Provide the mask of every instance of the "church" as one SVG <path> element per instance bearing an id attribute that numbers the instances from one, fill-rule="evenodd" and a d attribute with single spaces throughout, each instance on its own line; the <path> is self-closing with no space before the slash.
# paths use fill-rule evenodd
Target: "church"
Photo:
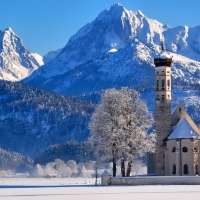
<path id="1" fill-rule="evenodd" d="M 200 131 L 191 118 L 185 110 L 182 105 L 177 105 L 176 109 L 171 113 L 171 69 L 172 57 L 164 50 L 164 46 L 162 43 L 162 52 L 159 57 L 154 59 L 155 69 L 155 111 L 156 133 L 156 149 L 155 154 L 150 156 L 150 161 L 148 165 L 148 174 L 152 173 L 158 176 L 198 176 L 200 169 Z"/>

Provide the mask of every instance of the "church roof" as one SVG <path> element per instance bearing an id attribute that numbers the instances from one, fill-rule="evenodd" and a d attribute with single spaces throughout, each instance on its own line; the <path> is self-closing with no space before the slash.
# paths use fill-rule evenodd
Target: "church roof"
<path id="1" fill-rule="evenodd" d="M 199 134 L 195 131 L 188 121 L 184 118 L 182 118 L 177 124 L 174 131 L 169 135 L 168 139 L 200 139 L 200 138 Z"/>
<path id="2" fill-rule="evenodd" d="M 182 118 L 185 118 L 188 123 L 189 123 L 193 130 L 195 130 L 195 132 L 199 135 L 200 135 L 200 131 L 199 129 L 191 118 L 188 114 L 184 108 L 180 103 L 177 107 L 176 106 L 174 110 L 173 108 L 172 116 L 171 117 L 172 127 L 176 127 L 178 123 L 179 123 Z"/>

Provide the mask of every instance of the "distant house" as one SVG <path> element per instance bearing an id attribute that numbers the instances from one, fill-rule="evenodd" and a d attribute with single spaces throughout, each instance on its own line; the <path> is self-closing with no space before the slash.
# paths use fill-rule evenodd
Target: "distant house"
<path id="1" fill-rule="evenodd" d="M 57 174 L 52 174 L 44 176 L 44 178 L 57 178 Z"/>

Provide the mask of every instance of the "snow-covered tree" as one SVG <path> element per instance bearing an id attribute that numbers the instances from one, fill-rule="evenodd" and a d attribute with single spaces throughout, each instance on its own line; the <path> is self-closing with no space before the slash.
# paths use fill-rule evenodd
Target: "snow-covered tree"
<path id="1" fill-rule="evenodd" d="M 85 166 L 83 165 L 81 169 L 81 177 L 86 178 L 87 176 L 87 172 Z"/>
<path id="2" fill-rule="evenodd" d="M 42 166 L 38 164 L 34 167 L 34 176 L 39 177 L 45 176 L 44 175 L 44 170 Z"/>
<path id="3" fill-rule="evenodd" d="M 140 98 L 139 94 L 134 90 L 126 88 L 122 88 L 118 90 L 116 89 L 109 89 L 102 95 L 100 104 L 97 106 L 96 110 L 92 116 L 91 122 L 90 124 L 91 136 L 90 140 L 95 146 L 97 154 L 100 155 L 103 160 L 112 160 L 113 164 L 113 176 L 116 176 L 116 159 L 119 158 L 121 162 L 121 170 L 122 176 L 125 176 L 125 159 L 128 163 L 126 175 L 130 176 L 131 169 L 132 165 L 133 155 L 135 156 L 142 153 L 143 146 L 148 137 L 147 138 L 147 133 L 148 129 L 152 126 L 153 121 L 152 117 L 149 113 L 146 105 Z"/>
<path id="4" fill-rule="evenodd" d="M 77 165 L 75 161 L 73 160 L 69 160 L 66 165 L 70 168 L 72 172 L 76 174 L 77 172 Z"/>

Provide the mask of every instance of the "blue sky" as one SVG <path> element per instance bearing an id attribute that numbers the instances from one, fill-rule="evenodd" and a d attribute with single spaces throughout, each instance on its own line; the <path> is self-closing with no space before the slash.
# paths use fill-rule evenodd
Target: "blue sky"
<path id="1" fill-rule="evenodd" d="M 65 46 L 71 36 L 77 32 L 79 28 L 80 28 L 87 23 L 93 21 L 102 10 L 109 9 L 112 4 L 117 3 L 121 3 L 126 9 L 134 11 L 140 10 L 149 18 L 155 19 L 164 24 L 167 24 L 172 27 L 180 25 L 187 25 L 192 27 L 200 25 L 200 0 L 0 0 L 0 30 L 3 30 L 8 27 L 11 27 L 17 35 L 21 37 L 25 45 L 31 52 L 35 52 L 41 55 L 45 55 L 48 51 L 57 49 Z"/>

